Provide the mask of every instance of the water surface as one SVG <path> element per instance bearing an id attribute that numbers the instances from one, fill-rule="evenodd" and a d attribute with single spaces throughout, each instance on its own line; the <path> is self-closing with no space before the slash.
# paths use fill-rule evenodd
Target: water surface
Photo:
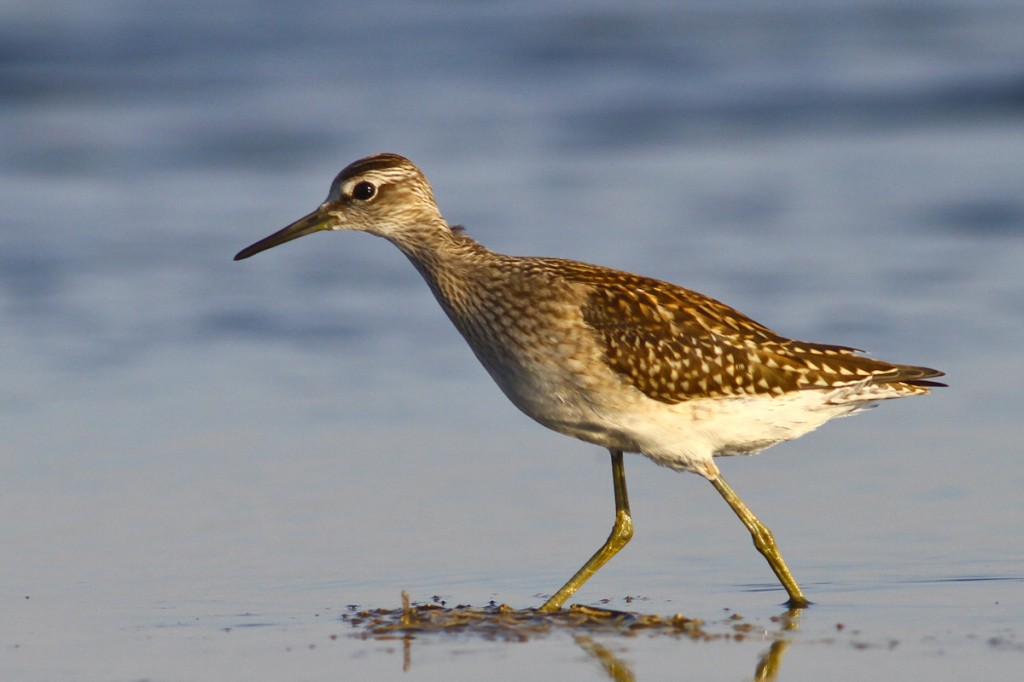
<path id="1" fill-rule="evenodd" d="M 995 679 L 1024 670 L 1024 522 L 1019 454 L 1024 300 L 1024 125 L 1024 11 L 1012 3 L 910 2 L 892 8 L 847 0 L 835 3 L 592 3 L 308 3 L 283 9 L 262 4 L 5 3 L 0 10 L 0 192 L 4 208 L 0 242 L 0 544 L 3 548 L 0 674 L 6 679 L 475 679 L 496 674 L 605 680 L 608 669 L 568 631 L 514 645 L 472 637 L 421 637 L 410 643 L 357 639 L 341 616 L 355 608 L 397 608 L 402 589 L 416 600 L 531 608 L 565 580 L 606 536 L 613 510 L 606 452 L 541 429 L 509 406 L 446 321 L 413 269 L 389 244 L 363 235 L 317 235 L 237 264 L 231 255 L 315 207 L 342 165 L 377 150 L 406 154 L 428 173 L 445 216 L 497 251 L 571 257 L 657 276 L 714 295 L 787 335 L 866 348 L 881 358 L 943 368 L 952 388 L 839 422 L 762 455 L 720 463 L 733 486 L 773 530 L 795 575 L 812 600 L 779 659 L 778 679 Z M 718 623 L 734 612 L 758 626 L 744 641 L 594 637 L 638 679 L 752 677 L 776 638 L 783 594 L 739 524 L 709 485 L 634 457 L 626 460 L 637 536 L 578 596 L 577 601 Z"/>

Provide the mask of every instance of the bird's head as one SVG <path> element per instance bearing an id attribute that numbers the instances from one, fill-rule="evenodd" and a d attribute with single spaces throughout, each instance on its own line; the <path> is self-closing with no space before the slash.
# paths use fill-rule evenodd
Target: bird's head
<path id="1" fill-rule="evenodd" d="M 317 209 L 275 233 L 245 248 L 235 256 L 235 260 L 242 260 L 262 251 L 315 232 L 329 230 L 349 230 L 362 231 L 386 238 L 401 246 L 424 231 L 449 230 L 436 205 L 429 183 L 417 167 L 407 159 L 395 154 L 377 154 L 354 162 L 341 171 L 333 181 L 327 198 Z"/>

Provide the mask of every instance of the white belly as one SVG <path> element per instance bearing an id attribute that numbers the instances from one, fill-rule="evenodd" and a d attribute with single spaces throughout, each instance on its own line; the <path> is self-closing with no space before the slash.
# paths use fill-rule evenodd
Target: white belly
<path id="1" fill-rule="evenodd" d="M 650 399 L 638 391 L 624 389 L 616 392 L 614 401 L 596 400 L 595 394 L 549 373 L 547 381 L 533 379 L 528 387 L 509 380 L 507 375 L 496 379 L 504 392 L 517 407 L 540 423 L 558 432 L 612 449 L 641 453 L 661 465 L 712 477 L 718 473 L 712 457 L 756 453 L 772 445 L 804 435 L 833 418 L 847 415 L 865 406 L 870 398 L 852 400 L 848 389 L 806 390 L 780 396 L 759 396 L 697 399 L 671 404 Z"/>

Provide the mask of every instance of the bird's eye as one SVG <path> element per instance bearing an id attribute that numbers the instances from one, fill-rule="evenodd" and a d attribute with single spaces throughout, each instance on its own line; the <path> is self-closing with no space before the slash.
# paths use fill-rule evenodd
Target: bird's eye
<path id="1" fill-rule="evenodd" d="M 352 191 L 352 197 L 359 200 L 365 201 L 371 199 L 376 193 L 377 189 L 374 184 L 364 181 L 355 185 Z"/>

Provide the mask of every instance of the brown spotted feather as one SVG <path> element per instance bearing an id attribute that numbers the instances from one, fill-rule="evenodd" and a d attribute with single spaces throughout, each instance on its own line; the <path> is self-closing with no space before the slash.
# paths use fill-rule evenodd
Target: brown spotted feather
<path id="1" fill-rule="evenodd" d="M 599 340 L 609 366 L 647 396 L 669 404 L 695 398 L 753 395 L 777 395 L 802 389 L 829 389 L 858 383 L 901 384 L 907 393 L 924 392 L 936 383 L 922 380 L 942 374 L 930 368 L 897 365 L 861 356 L 856 349 L 842 346 L 796 341 L 779 335 L 732 308 L 699 293 L 653 279 L 577 263 L 558 262 L 561 274 L 591 287 L 582 308 L 583 319 Z"/>

